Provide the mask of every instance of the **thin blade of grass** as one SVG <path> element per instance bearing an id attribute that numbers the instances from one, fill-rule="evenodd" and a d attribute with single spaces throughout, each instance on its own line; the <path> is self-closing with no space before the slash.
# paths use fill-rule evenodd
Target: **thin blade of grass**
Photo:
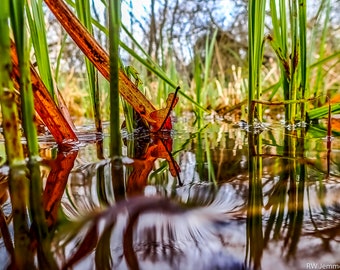
<path id="1" fill-rule="evenodd" d="M 30 36 L 33 44 L 35 56 L 37 63 L 39 74 L 44 84 L 53 98 L 55 93 L 53 79 L 49 57 L 48 47 L 44 17 L 43 9 L 42 0 L 33 0 L 29 1 L 32 12 L 29 7 L 26 10 L 27 17 L 28 19 L 30 32 L 31 34 Z"/>
<path id="2" fill-rule="evenodd" d="M 93 65 L 89 59 L 85 57 L 85 61 L 89 86 L 89 90 L 94 114 L 95 124 L 97 132 L 102 132 L 102 126 L 100 104 L 100 97 L 98 79 L 98 72 Z M 75 5 L 77 11 L 78 17 L 87 30 L 93 35 L 92 23 L 92 19 L 89 0 L 78 0 Z"/>

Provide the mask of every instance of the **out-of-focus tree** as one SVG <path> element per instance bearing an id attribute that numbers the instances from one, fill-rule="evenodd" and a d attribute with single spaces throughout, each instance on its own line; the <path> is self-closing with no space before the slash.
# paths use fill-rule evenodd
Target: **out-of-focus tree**
<path id="1" fill-rule="evenodd" d="M 131 23 L 135 32 L 142 34 L 144 38 L 143 41 L 148 53 L 155 61 L 164 66 L 170 54 L 176 62 L 176 66 L 181 75 L 188 75 L 190 72 L 190 63 L 195 53 L 203 57 L 205 52 L 205 40 L 208 33 L 212 33 L 213 29 L 219 29 L 216 46 L 216 53 L 219 53 L 219 61 L 214 57 L 212 69 L 216 71 L 228 68 L 226 63 L 238 65 L 243 65 L 246 57 L 245 52 L 247 45 L 247 19 L 246 14 L 247 0 L 230 1 L 226 0 L 152 0 L 145 2 L 144 15 L 137 17 L 138 12 L 134 7 L 131 0 L 125 1 L 132 7 L 131 18 Z"/>
<path id="2" fill-rule="evenodd" d="M 213 32 L 213 29 L 219 29 L 216 41 L 214 56 L 211 69 L 214 75 L 225 73 L 225 78 L 228 79 L 227 77 L 232 65 L 244 67 L 246 68 L 248 43 L 247 40 L 248 23 L 247 14 L 247 0 L 237 0 L 233 1 L 225 0 L 150 0 L 144 2 L 144 10 L 131 9 L 131 22 L 136 32 L 143 36 L 142 42 L 148 53 L 160 64 L 164 65 L 168 59 L 169 53 L 176 61 L 176 66 L 181 75 L 187 75 L 191 72 L 190 64 L 195 53 L 204 58 L 206 38 L 208 34 Z M 338 49 L 339 27 L 339 22 L 340 0 L 330 0 L 332 7 L 329 20 L 329 25 L 328 46 L 332 46 L 333 51 Z M 315 1 L 309 0 L 307 3 L 307 12 L 308 27 L 307 31 L 312 31 L 312 28 L 322 28 L 322 22 L 320 6 L 326 0 Z M 271 21 L 269 18 L 266 22 L 266 33 L 271 33 Z M 269 49 L 265 54 L 265 60 L 276 55 Z M 126 0 L 133 8 L 136 2 L 132 0 Z M 144 15 L 138 17 L 141 12 Z M 320 35 L 321 29 L 317 35 Z"/>

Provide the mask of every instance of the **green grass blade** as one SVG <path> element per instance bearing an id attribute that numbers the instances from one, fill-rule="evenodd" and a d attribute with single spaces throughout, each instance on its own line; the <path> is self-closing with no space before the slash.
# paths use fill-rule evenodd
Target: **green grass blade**
<path id="1" fill-rule="evenodd" d="M 338 51 L 334 53 L 314 63 L 310 65 L 309 64 L 309 69 L 311 69 L 319 67 L 328 62 L 339 57 L 340 55 L 340 51 Z"/>
<path id="2" fill-rule="evenodd" d="M 40 177 L 40 167 L 38 166 L 39 158 L 39 149 L 36 126 L 34 121 L 35 115 L 33 94 L 32 85 L 30 80 L 31 76 L 30 70 L 29 47 L 29 40 L 27 36 L 26 28 L 21 26 L 25 25 L 25 1 L 16 1 L 15 3 L 11 2 L 10 7 L 11 26 L 12 26 L 16 49 L 19 63 L 20 77 L 19 86 L 20 84 L 21 103 L 22 119 L 24 131 L 27 140 L 30 176 L 30 182 L 23 179 L 19 180 L 27 182 L 18 184 L 17 188 L 20 188 L 22 193 L 28 192 L 28 185 L 31 181 L 30 198 L 32 200 L 36 200 L 31 205 L 31 219 L 33 224 L 44 225 L 44 213 L 41 207 L 41 201 L 42 183 Z M 38 239 L 41 239 L 46 236 L 47 228 L 42 226 L 37 233 Z M 22 204 L 21 208 L 22 214 L 26 212 Z"/>
<path id="3" fill-rule="evenodd" d="M 29 58 L 29 44 L 26 29 L 23 25 L 25 25 L 24 15 L 25 5 L 25 0 L 18 0 L 20 1 L 10 2 L 11 20 L 11 24 L 15 41 L 16 46 L 16 50 L 18 57 L 19 61 L 20 77 L 20 83 L 21 103 L 23 119 L 23 124 L 25 135 L 27 139 L 29 155 L 32 159 L 33 158 L 37 159 L 39 155 L 39 149 L 37 139 L 37 132 L 36 127 L 32 119 L 34 119 L 34 104 L 32 88 L 30 81 Z"/>
<path id="4" fill-rule="evenodd" d="M 207 87 L 209 78 L 211 65 L 213 54 L 216 38 L 218 31 L 218 29 L 215 29 L 215 30 L 211 39 L 210 38 L 208 34 L 206 40 L 206 44 L 205 53 L 206 53 L 204 69 L 204 74 L 203 87 L 197 89 L 197 103 L 201 105 L 202 96 L 202 92 L 199 90 L 206 91 L 207 91 Z"/>
<path id="5" fill-rule="evenodd" d="M 95 120 L 95 124 L 97 132 L 102 132 L 102 127 L 101 116 L 99 87 L 98 80 L 98 72 L 94 66 L 89 59 L 85 56 L 85 61 L 89 86 L 89 89 L 94 116 Z M 89 0 L 78 0 L 75 4 L 78 17 L 82 23 L 93 36 L 92 18 L 91 13 L 90 4 Z"/>
<path id="6" fill-rule="evenodd" d="M 266 0 L 250 0 L 248 3 L 248 46 L 249 44 L 248 53 L 248 61 L 249 75 L 248 79 L 249 83 L 248 100 L 248 120 L 250 124 L 253 120 L 253 112 L 250 111 L 252 107 L 252 103 L 255 97 L 258 98 L 262 95 L 261 76 L 261 69 L 263 56 L 264 40 L 264 24 Z M 257 109 L 258 114 L 261 120 L 262 116 L 262 107 L 260 104 Z"/>
<path id="7" fill-rule="evenodd" d="M 21 140 L 21 136 L 19 128 L 19 122 L 18 109 L 15 100 L 15 95 L 12 81 L 11 80 L 11 68 L 12 66 L 10 54 L 10 33 L 8 24 L 9 14 L 9 1 L 5 0 L 1 9 L 0 10 L 0 50 L 3 54 L 0 58 L 0 97 L 2 116 L 2 125 L 4 130 L 5 143 L 7 158 L 10 167 L 14 164 L 19 163 L 24 164 L 24 157 Z"/>
<path id="8" fill-rule="evenodd" d="M 53 98 L 54 100 L 54 86 L 53 79 L 49 57 L 48 47 L 44 17 L 42 6 L 43 0 L 32 0 L 29 1 L 32 11 L 27 6 L 26 11 L 28 20 L 30 32 L 30 36 L 33 44 L 34 50 L 40 77 Z"/>
<path id="9" fill-rule="evenodd" d="M 62 53 L 64 48 L 66 44 L 67 35 L 65 34 L 63 38 L 61 43 L 61 47 L 57 56 L 56 63 L 56 65 L 54 75 L 56 83 L 58 83 L 59 79 L 60 66 L 62 57 Z"/>
<path id="10" fill-rule="evenodd" d="M 301 89 L 302 93 L 301 98 L 305 98 L 306 87 L 307 77 L 307 32 L 306 34 L 307 27 L 306 8 L 306 4 L 307 6 L 306 0 L 300 0 L 299 3 L 299 27 L 300 33 L 299 31 L 300 41 L 300 56 L 301 62 L 300 66 L 301 70 Z"/>
<path id="11" fill-rule="evenodd" d="M 322 107 L 316 108 L 309 111 L 308 114 L 309 119 L 319 119 L 324 117 L 328 115 L 329 111 L 329 110 L 328 106 L 324 106 Z M 332 114 L 339 114 L 340 112 L 340 103 L 332 105 L 331 106 L 331 110 Z"/>

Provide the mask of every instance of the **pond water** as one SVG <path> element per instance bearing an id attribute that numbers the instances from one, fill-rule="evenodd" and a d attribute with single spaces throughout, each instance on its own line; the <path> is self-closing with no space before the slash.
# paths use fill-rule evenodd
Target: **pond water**
<path id="1" fill-rule="evenodd" d="M 80 145 L 62 152 L 57 149 L 52 141 L 45 137 L 41 139 L 42 172 L 44 182 L 43 205 L 50 231 L 57 232 L 50 245 L 59 268 L 69 269 L 168 269 L 340 269 L 340 139 L 336 136 L 328 139 L 326 130 L 320 124 L 285 128 L 281 123 L 257 124 L 254 128 L 243 123 L 237 124 L 214 120 L 206 121 L 200 124 L 200 128 L 188 118 L 180 118 L 171 133 L 158 136 L 146 134 L 131 135 L 124 133 L 123 158 L 114 160 L 103 159 L 108 155 L 109 137 L 97 135 L 84 128 L 79 131 Z M 2 239 L 0 258 L 2 265 L 9 265 L 8 252 Z M 11 207 L 7 196 L 2 201 L 4 214 L 10 218 Z M 2 175 L 6 178 L 6 167 L 2 166 Z M 11 229 L 11 221 L 8 217 L 8 225 Z"/>

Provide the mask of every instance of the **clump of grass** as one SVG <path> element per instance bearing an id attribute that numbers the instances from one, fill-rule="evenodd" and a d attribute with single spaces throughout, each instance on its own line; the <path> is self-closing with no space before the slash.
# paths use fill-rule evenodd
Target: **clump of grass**
<path id="1" fill-rule="evenodd" d="M 55 96 L 55 92 L 52 73 L 49 56 L 45 24 L 42 0 L 34 0 L 30 2 L 30 6 L 26 8 L 26 12 L 29 25 L 29 29 L 31 34 L 31 38 L 34 49 L 35 57 L 39 71 L 39 74 L 46 87 L 54 100 Z"/>
<path id="2" fill-rule="evenodd" d="M 250 111 L 252 107 L 252 103 L 255 98 L 258 99 L 262 96 L 261 73 L 261 69 L 263 56 L 264 46 L 263 38 L 264 34 L 265 2 L 267 1 L 263 0 L 254 0 L 248 2 L 248 44 L 249 48 L 248 55 L 249 80 L 248 85 L 248 122 L 251 123 L 253 122 L 253 112 Z M 257 112 L 260 118 L 262 118 L 262 107 L 258 105 Z"/>
<path id="3" fill-rule="evenodd" d="M 85 61 L 90 95 L 91 99 L 92 108 L 93 108 L 95 124 L 97 132 L 102 132 L 102 123 L 100 105 L 100 95 L 99 91 L 98 72 L 93 65 L 90 60 L 85 57 Z M 90 9 L 91 4 L 89 0 L 80 0 L 75 2 L 77 11 L 78 17 L 83 24 L 92 35 L 93 35 L 91 8 Z"/>

